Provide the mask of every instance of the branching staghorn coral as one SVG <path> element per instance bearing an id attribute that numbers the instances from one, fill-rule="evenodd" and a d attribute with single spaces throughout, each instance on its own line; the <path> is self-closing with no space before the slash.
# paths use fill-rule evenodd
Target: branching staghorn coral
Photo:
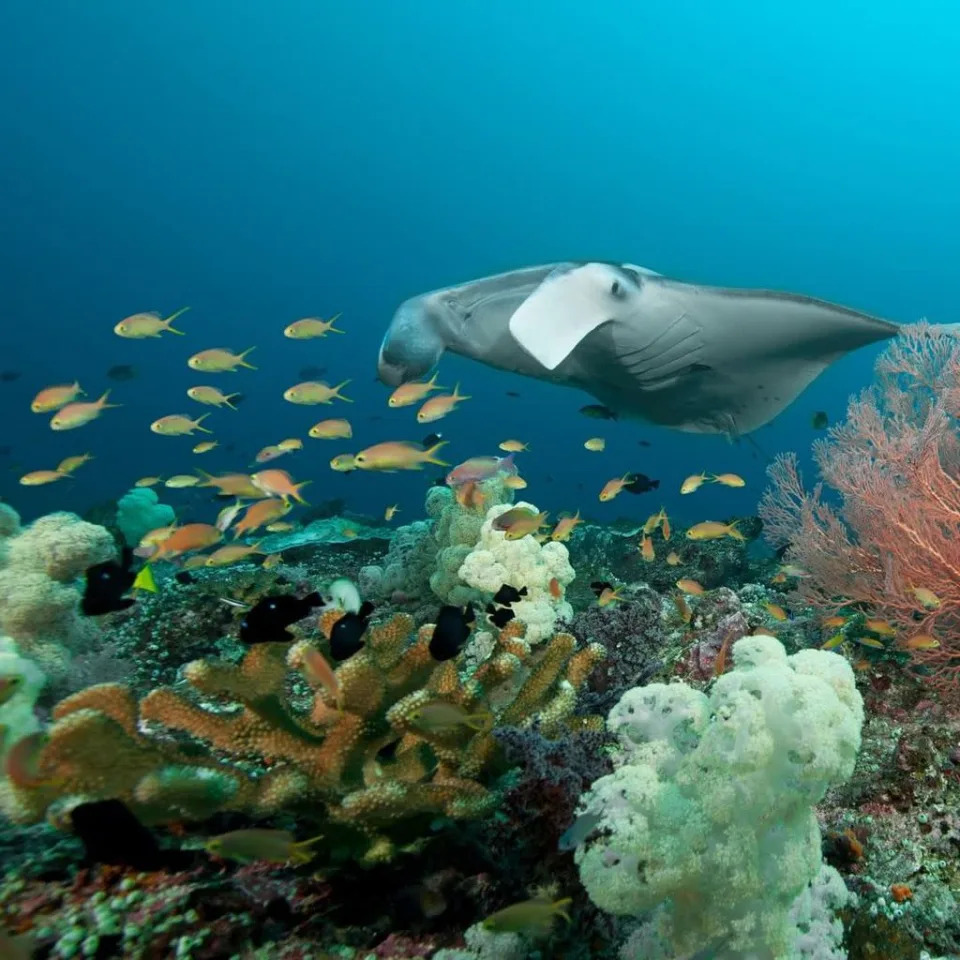
<path id="1" fill-rule="evenodd" d="M 311 684 L 305 703 L 289 692 L 297 673 L 309 680 L 308 658 L 314 646 L 309 640 L 254 645 L 239 665 L 217 660 L 195 660 L 183 669 L 189 692 L 159 687 L 137 704 L 126 686 L 102 683 L 62 700 L 34 765 L 39 774 L 28 784 L 8 781 L 0 802 L 10 816 L 22 821 L 57 816 L 57 811 L 79 800 L 120 797 L 147 823 L 204 818 L 221 809 L 264 815 L 283 810 L 310 814 L 348 829 L 365 843 L 367 860 L 388 859 L 394 851 L 391 829 L 420 816 L 460 819 L 484 816 L 497 802 L 490 787 L 498 745 L 492 733 L 459 725 L 451 729 L 425 730 L 413 722 L 416 709 L 434 700 L 452 703 L 471 713 L 489 709 L 498 724 L 537 725 L 544 734 L 591 725 L 591 718 L 575 717 L 576 693 L 604 652 L 598 644 L 577 649 L 573 637 L 560 633 L 531 653 L 515 621 L 498 634 L 491 655 L 464 677 L 459 659 L 438 663 L 430 655 L 431 624 L 414 633 L 412 617 L 402 614 L 369 629 L 364 648 L 336 669 L 337 693 Z M 320 619 L 321 631 L 326 637 L 340 613 L 330 611 Z"/>

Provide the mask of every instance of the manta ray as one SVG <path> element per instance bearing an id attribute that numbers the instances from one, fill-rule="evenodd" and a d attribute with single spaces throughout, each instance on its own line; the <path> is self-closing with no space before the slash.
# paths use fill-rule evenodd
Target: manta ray
<path id="1" fill-rule="evenodd" d="M 721 433 L 733 438 L 758 429 L 786 408 L 826 367 L 849 351 L 897 335 L 898 325 L 852 309 L 807 296 L 773 291 L 706 286 L 678 281 L 629 263 L 563 262 L 515 270 L 414 296 L 400 304 L 381 344 L 378 363 L 379 379 L 392 386 L 426 375 L 448 350 L 496 368 L 586 391 L 619 414 L 694 433 Z"/>

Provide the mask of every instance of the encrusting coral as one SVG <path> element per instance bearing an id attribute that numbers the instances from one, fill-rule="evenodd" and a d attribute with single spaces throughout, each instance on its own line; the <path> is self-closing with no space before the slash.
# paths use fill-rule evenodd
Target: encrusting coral
<path id="1" fill-rule="evenodd" d="M 10 532 L 3 539 L 0 553 L 0 630 L 16 643 L 20 654 L 35 661 L 50 678 L 58 678 L 68 669 L 70 653 L 86 642 L 95 630 L 90 621 L 82 617 L 79 611 L 81 595 L 74 583 L 90 566 L 112 559 L 116 554 L 115 542 L 109 531 L 98 525 L 89 523 L 70 513 L 55 513 L 39 518 L 22 530 L 14 521 L 15 513 L 8 508 L 3 513 L 4 521 L 0 526 L 0 534 Z"/>
<path id="2" fill-rule="evenodd" d="M 57 818 L 58 811 L 82 800 L 119 796 L 142 820 L 152 823 L 204 818 L 221 809 L 264 814 L 285 810 L 324 816 L 365 843 L 367 860 L 389 859 L 395 847 L 388 831 L 409 818 L 444 815 L 455 820 L 485 815 L 497 803 L 489 787 L 498 743 L 490 731 L 459 725 L 436 730 L 415 724 L 415 713 L 423 704 L 439 701 L 457 705 L 470 714 L 489 710 L 496 724 L 537 725 L 545 735 L 590 726 L 590 718 L 575 717 L 576 693 L 604 652 L 595 644 L 577 650 L 575 638 L 559 633 L 532 654 L 516 620 L 499 633 L 491 655 L 464 678 L 458 671 L 463 657 L 439 663 L 430 656 L 431 624 L 414 633 L 413 618 L 403 613 L 369 629 L 363 649 L 336 668 L 336 691 L 310 685 L 309 697 L 300 699 L 289 690 L 301 676 L 310 684 L 309 652 L 318 649 L 310 640 L 252 646 L 239 665 L 217 660 L 197 660 L 182 671 L 192 692 L 157 688 L 137 704 L 129 690 L 121 684 L 101 684 L 79 692 L 58 703 L 48 738 L 36 758 L 37 776 L 29 783 L 5 782 L 0 804 L 13 819 Z M 325 637 L 341 613 L 331 610 L 319 619 Z M 171 736 L 171 730 L 189 735 L 189 742 Z"/>

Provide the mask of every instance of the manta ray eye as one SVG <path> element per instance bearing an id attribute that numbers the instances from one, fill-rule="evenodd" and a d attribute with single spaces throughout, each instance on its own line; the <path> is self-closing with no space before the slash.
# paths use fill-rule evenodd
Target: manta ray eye
<path id="1" fill-rule="evenodd" d="M 610 290 L 611 295 L 618 298 L 623 295 L 623 287 L 619 280 L 614 280 L 611 285 Z"/>

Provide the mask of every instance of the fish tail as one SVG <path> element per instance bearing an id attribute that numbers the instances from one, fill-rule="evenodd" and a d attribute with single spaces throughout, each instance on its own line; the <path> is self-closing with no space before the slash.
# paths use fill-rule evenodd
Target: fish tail
<path id="1" fill-rule="evenodd" d="M 449 442 L 445 440 L 442 440 L 424 452 L 423 462 L 443 466 L 449 466 L 450 464 L 437 458 L 436 453 Z"/>
<path id="2" fill-rule="evenodd" d="M 185 335 L 184 332 L 174 328 L 171 325 L 177 318 L 191 308 L 188 307 L 184 307 L 170 315 L 163 323 L 165 329 L 172 333 L 179 335 Z"/>
<path id="3" fill-rule="evenodd" d="M 469 395 L 464 395 L 459 393 L 459 383 L 460 382 L 456 383 L 453 391 L 452 398 L 456 401 L 460 401 L 473 398 Z"/>
<path id="4" fill-rule="evenodd" d="M 205 427 L 201 426 L 202 421 L 207 418 L 211 414 L 207 413 L 200 416 L 193 424 L 196 429 L 201 431 L 212 435 L 213 431 Z"/>
<path id="5" fill-rule="evenodd" d="M 238 408 L 230 401 L 234 398 L 242 395 L 239 393 L 234 393 L 225 396 L 223 402 L 227 406 L 232 410 L 236 411 Z"/>
<path id="6" fill-rule="evenodd" d="M 351 399 L 343 396 L 339 393 L 345 386 L 352 381 L 348 379 L 343 381 L 339 384 L 334 387 L 334 394 L 340 399 L 347 402 L 355 402 Z"/>
<path id="7" fill-rule="evenodd" d="M 96 403 L 101 409 L 116 408 L 123 405 L 108 403 L 107 400 L 111 391 L 107 389 Z"/>
<path id="8" fill-rule="evenodd" d="M 472 714 L 465 718 L 465 723 L 469 728 L 481 733 L 487 733 L 494 727 L 494 718 L 492 714 L 486 711 Z"/>
<path id="9" fill-rule="evenodd" d="M 553 912 L 554 912 L 565 920 L 568 924 L 573 923 L 567 909 L 572 902 L 572 898 L 567 897 L 556 901 L 551 905 Z"/>
<path id="10" fill-rule="evenodd" d="M 330 319 L 328 328 L 328 332 L 343 334 L 347 332 L 335 327 L 333 325 L 340 317 L 343 313 L 338 313 Z"/>
<path id="11" fill-rule="evenodd" d="M 75 389 L 78 396 L 87 396 L 87 392 L 80 387 L 79 381 L 75 381 L 74 385 L 74 389 Z"/>
<path id="12" fill-rule="evenodd" d="M 294 486 L 292 492 L 293 498 L 303 505 L 309 505 L 307 501 L 302 496 L 301 491 L 304 487 L 312 482 L 311 480 L 306 480 Z"/>
<path id="13" fill-rule="evenodd" d="M 256 367 L 247 363 L 245 359 L 256 347 L 249 347 L 238 356 L 238 365 L 252 370 L 256 370 Z"/>
<path id="14" fill-rule="evenodd" d="M 427 385 L 430 389 L 434 389 L 438 390 L 445 389 L 444 387 L 438 385 L 436 381 L 440 371 L 436 371 L 428 382 Z"/>

